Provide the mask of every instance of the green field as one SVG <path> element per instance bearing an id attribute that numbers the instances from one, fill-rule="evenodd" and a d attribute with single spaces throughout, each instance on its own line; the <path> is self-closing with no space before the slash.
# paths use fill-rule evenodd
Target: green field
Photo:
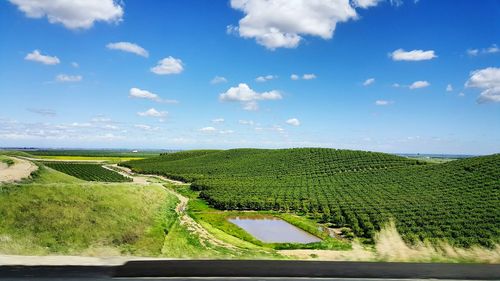
<path id="1" fill-rule="evenodd" d="M 129 182 L 133 180 L 118 173 L 104 168 L 99 164 L 80 163 L 62 162 L 44 162 L 43 164 L 46 166 L 77 178 L 88 181 L 111 182 Z"/>
<path id="2" fill-rule="evenodd" d="M 192 182 L 192 188 L 201 191 L 200 196 L 216 209 L 231 210 L 270 210 L 305 214 L 319 222 L 329 223 L 337 227 L 349 227 L 356 236 L 372 239 L 375 233 L 392 220 L 405 241 L 411 243 L 422 241 L 438 242 L 445 241 L 455 246 L 466 247 L 477 245 L 492 247 L 500 242 L 500 195 L 500 154 L 457 160 L 438 164 L 381 153 L 313 148 L 299 149 L 268 150 L 254 149 L 238 149 L 222 151 L 211 151 L 181 152 L 158 157 L 123 163 L 138 172 L 158 174 L 185 181 Z"/>
<path id="3" fill-rule="evenodd" d="M 177 198 L 164 190 L 161 185 L 147 186 L 120 183 L 116 184 L 89 183 L 61 173 L 41 167 L 33 180 L 20 184 L 0 184 L 0 253 L 5 254 L 35 255 L 60 254 L 107 255 L 128 254 L 154 256 L 161 255 L 165 236 L 175 222 L 176 216 L 173 210 L 177 202 Z"/>
<path id="4" fill-rule="evenodd" d="M 91 157 L 113 157 L 136 158 L 145 158 L 154 157 L 160 155 L 160 153 L 166 153 L 163 151 L 140 151 L 134 152 L 131 150 L 75 150 L 53 149 L 46 150 L 30 150 L 25 152 L 35 156 L 68 156 Z"/>

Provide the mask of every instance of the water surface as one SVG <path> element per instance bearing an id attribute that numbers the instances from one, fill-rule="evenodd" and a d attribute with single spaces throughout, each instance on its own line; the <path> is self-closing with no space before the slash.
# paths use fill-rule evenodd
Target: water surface
<path id="1" fill-rule="evenodd" d="M 275 217 L 256 218 L 244 217 L 236 217 L 228 219 L 228 220 L 240 227 L 262 242 L 267 243 L 309 243 L 322 241 L 321 239 L 285 221 Z"/>

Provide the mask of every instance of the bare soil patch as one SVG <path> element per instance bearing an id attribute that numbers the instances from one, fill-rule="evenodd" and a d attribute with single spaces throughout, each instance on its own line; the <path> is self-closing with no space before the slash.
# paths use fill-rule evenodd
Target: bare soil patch
<path id="1" fill-rule="evenodd" d="M 0 166 L 0 183 L 4 183 L 13 182 L 21 180 L 30 176 L 32 172 L 36 171 L 38 168 L 38 166 L 31 162 L 27 160 L 18 158 L 10 157 L 15 163 L 12 165 L 7 167 L 3 166 Z"/>

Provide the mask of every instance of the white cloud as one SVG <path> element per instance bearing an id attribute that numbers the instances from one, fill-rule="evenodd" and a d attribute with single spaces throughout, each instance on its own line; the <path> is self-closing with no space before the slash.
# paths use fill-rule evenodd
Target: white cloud
<path id="1" fill-rule="evenodd" d="M 302 77 L 303 80 L 310 80 L 315 79 L 317 78 L 315 74 L 304 74 Z"/>
<path id="2" fill-rule="evenodd" d="M 258 105 L 257 101 L 262 100 L 278 100 L 283 98 L 280 92 L 275 90 L 270 91 L 261 93 L 256 92 L 250 88 L 247 84 L 241 83 L 236 87 L 232 87 L 225 92 L 219 95 L 219 100 L 223 101 L 234 102 L 238 102 L 242 103 L 244 109 L 249 111 L 253 111 L 258 110 Z"/>
<path id="3" fill-rule="evenodd" d="M 274 75 L 267 75 L 265 76 L 260 76 L 255 79 L 256 82 L 266 82 L 270 80 L 276 79 L 278 77 Z"/>
<path id="4" fill-rule="evenodd" d="M 466 87 L 477 88 L 483 90 L 480 94 L 477 100 L 478 103 L 500 102 L 500 68 L 494 67 L 489 67 L 483 69 L 472 71 L 468 80 L 465 84 Z"/>
<path id="5" fill-rule="evenodd" d="M 498 53 L 500 52 L 500 48 L 495 44 L 494 44 L 488 48 L 483 51 L 488 54 Z"/>
<path id="6" fill-rule="evenodd" d="M 477 56 L 479 54 L 479 50 L 477 49 L 468 49 L 467 52 L 468 55 L 471 56 Z"/>
<path id="7" fill-rule="evenodd" d="M 150 56 L 147 50 L 136 44 L 128 42 L 117 42 L 115 43 L 110 43 L 106 45 L 107 48 L 113 50 L 120 50 L 126 52 L 132 53 L 141 56 L 146 57 Z"/>
<path id="8" fill-rule="evenodd" d="M 153 108 L 150 108 L 150 109 L 144 112 L 140 112 L 136 113 L 140 116 L 147 117 L 153 117 L 162 118 L 167 116 L 168 112 L 164 111 L 159 111 Z"/>
<path id="9" fill-rule="evenodd" d="M 457 95 L 460 97 L 464 97 L 466 95 L 462 92 L 461 92 Z"/>
<path id="10" fill-rule="evenodd" d="M 223 118 L 216 118 L 212 120 L 212 123 L 218 124 L 226 122 L 225 121 L 225 119 Z"/>
<path id="11" fill-rule="evenodd" d="M 60 60 L 55 56 L 42 55 L 39 50 L 34 50 L 33 52 L 29 53 L 25 56 L 25 60 L 33 61 L 42 63 L 48 65 L 52 65 L 59 64 L 60 62 Z"/>
<path id="12" fill-rule="evenodd" d="M 153 73 L 160 75 L 178 74 L 182 72 L 184 70 L 182 61 L 179 59 L 174 58 L 170 56 L 158 61 L 158 64 L 150 69 Z"/>
<path id="13" fill-rule="evenodd" d="M 402 86 L 398 83 L 394 83 L 393 82 L 392 87 L 397 88 L 401 87 Z"/>
<path id="14" fill-rule="evenodd" d="M 72 67 L 77 68 L 79 68 L 79 64 L 76 62 L 71 62 Z"/>
<path id="15" fill-rule="evenodd" d="M 286 119 L 286 124 L 293 126 L 300 126 L 301 123 L 300 122 L 297 118 L 291 118 L 287 120 Z"/>
<path id="16" fill-rule="evenodd" d="M 247 125 L 252 126 L 254 125 L 254 121 L 250 120 L 239 120 L 239 124 L 243 125 Z"/>
<path id="17" fill-rule="evenodd" d="M 254 38 L 258 44 L 262 45 L 269 49 L 273 50 L 277 48 L 293 48 L 297 47 L 305 35 L 314 36 L 318 36 L 324 39 L 328 39 L 332 38 L 337 23 L 344 22 L 357 17 L 356 12 L 349 2 L 349 0 L 339 0 L 335 1 L 327 0 L 317 0 L 313 1 L 299 0 L 270 0 L 266 1 L 256 0 L 231 0 L 231 7 L 241 11 L 246 15 L 239 22 L 239 27 L 228 26 L 228 32 L 233 33 L 237 33 L 244 38 Z"/>
<path id="18" fill-rule="evenodd" d="M 309 74 L 304 74 L 301 76 L 300 76 L 296 74 L 291 74 L 290 79 L 293 80 L 298 80 L 302 79 L 303 80 L 310 80 L 315 79 L 318 77 L 315 74 L 311 73 Z"/>
<path id="19" fill-rule="evenodd" d="M 375 105 L 380 106 L 386 106 L 394 103 L 393 101 L 383 100 L 376 100 L 375 103 Z"/>
<path id="20" fill-rule="evenodd" d="M 469 49 L 466 51 L 469 56 L 476 56 L 480 54 L 491 54 L 500 53 L 500 49 L 496 44 L 492 44 L 490 47 L 481 49 Z"/>
<path id="21" fill-rule="evenodd" d="M 209 127 L 211 126 L 207 127 L 206 127 L 199 129 L 199 131 L 207 133 L 212 133 L 217 131 L 217 129 L 213 127 Z"/>
<path id="22" fill-rule="evenodd" d="M 430 86 L 430 83 L 426 81 L 416 81 L 412 83 L 409 87 L 409 89 L 413 90 L 414 89 L 424 88 Z"/>
<path id="23" fill-rule="evenodd" d="M 146 131 L 155 131 L 159 130 L 159 127 L 153 127 L 149 125 L 139 124 L 134 125 L 135 128 Z"/>
<path id="24" fill-rule="evenodd" d="M 446 88 L 447 93 L 448 92 L 452 92 L 453 90 L 453 88 L 451 84 L 448 84 Z"/>
<path id="25" fill-rule="evenodd" d="M 163 103 L 178 103 L 178 101 L 174 100 L 167 100 L 160 98 L 157 94 L 144 90 L 137 88 L 134 87 L 129 90 L 129 97 L 134 98 L 138 98 L 147 99 L 158 102 Z"/>
<path id="26" fill-rule="evenodd" d="M 375 82 L 375 78 L 369 78 L 363 82 L 363 86 L 368 86 L 374 83 Z"/>
<path id="27" fill-rule="evenodd" d="M 406 51 L 402 49 L 398 49 L 391 53 L 391 55 L 392 59 L 396 61 L 415 61 L 430 60 L 437 57 L 434 51 L 432 50 L 425 51 L 421 50 L 418 50 Z"/>
<path id="28" fill-rule="evenodd" d="M 220 130 L 219 133 L 222 134 L 231 134 L 235 132 L 232 130 Z"/>
<path id="29" fill-rule="evenodd" d="M 15 5 L 29 18 L 39 18 L 46 17 L 50 23 L 62 23 L 66 28 L 73 29 L 87 29 L 93 26 L 94 22 L 98 21 L 111 22 L 117 22 L 121 21 L 123 14 L 123 9 L 119 2 L 112 0 L 91 0 L 79 1 L 57 0 L 10 0 L 11 3 Z"/>
<path id="30" fill-rule="evenodd" d="M 371 7 L 375 6 L 382 0 L 353 0 L 353 6 L 365 9 Z"/>
<path id="31" fill-rule="evenodd" d="M 215 84 L 226 83 L 227 81 L 228 80 L 224 77 L 220 76 L 215 76 L 210 82 L 211 84 Z"/>
<path id="32" fill-rule="evenodd" d="M 57 82 L 79 82 L 84 78 L 80 75 L 74 75 L 61 74 L 57 75 L 56 78 L 55 78 Z"/>

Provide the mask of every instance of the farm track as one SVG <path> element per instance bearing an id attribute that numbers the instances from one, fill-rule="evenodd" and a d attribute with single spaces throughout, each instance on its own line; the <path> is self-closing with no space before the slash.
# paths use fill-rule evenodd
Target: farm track
<path id="1" fill-rule="evenodd" d="M 165 188 L 165 190 L 178 198 L 179 200 L 175 210 L 180 220 L 180 224 L 186 227 L 191 232 L 197 235 L 201 243 L 205 246 L 209 246 L 209 244 L 220 247 L 223 247 L 227 249 L 238 249 L 233 245 L 225 242 L 217 238 L 209 232 L 201 225 L 190 216 L 186 212 L 189 199 L 174 190 L 170 188 Z M 143 174 L 134 173 L 131 169 L 114 164 L 112 165 L 103 165 L 103 167 L 117 172 L 121 170 L 120 174 L 133 178 L 134 183 L 151 184 L 147 179 L 152 178 L 157 179 L 171 183 L 175 185 L 185 185 L 186 183 L 169 179 L 163 176 Z"/>

